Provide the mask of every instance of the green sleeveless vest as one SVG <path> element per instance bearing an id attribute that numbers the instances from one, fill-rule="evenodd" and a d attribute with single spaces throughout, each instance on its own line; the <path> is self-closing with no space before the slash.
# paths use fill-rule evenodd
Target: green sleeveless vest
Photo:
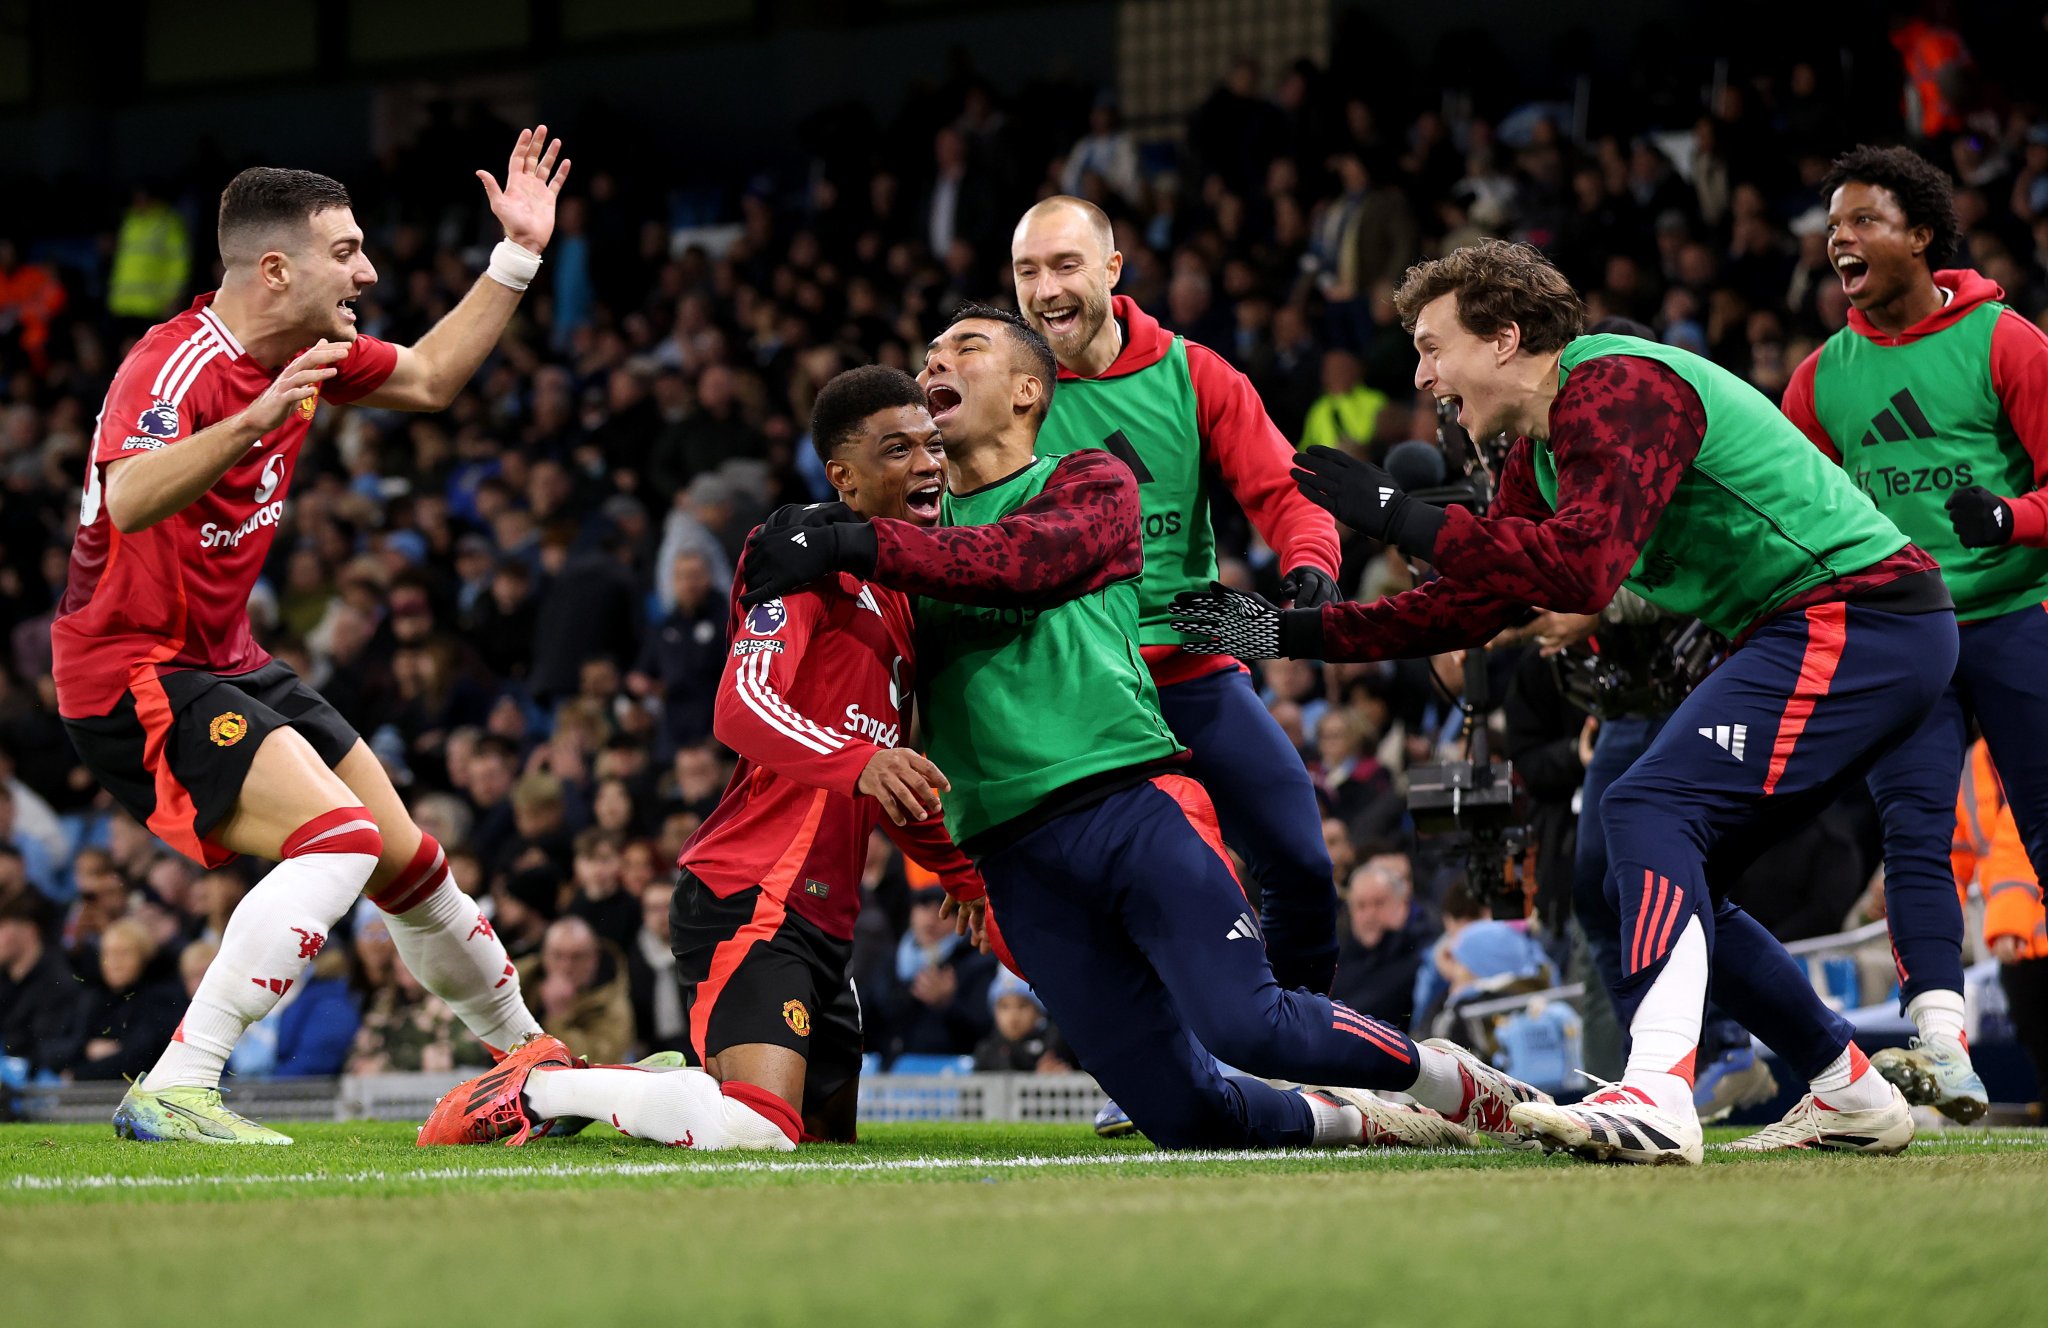
<path id="1" fill-rule="evenodd" d="M 1657 361 L 1680 375 L 1701 398 L 1706 420 L 1706 435 L 1624 584 L 1660 608 L 1699 620 L 1723 635 L 1736 638 L 1787 600 L 1819 584 L 1868 567 L 1904 547 L 1907 542 L 1764 396 L 1729 372 L 1690 352 L 1633 337 L 1591 334 L 1570 341 L 1559 362 L 1560 389 L 1576 366 L 1603 355 L 1632 355 Z M 1537 484 L 1547 503 L 1556 506 L 1557 464 L 1546 440 L 1534 446 Z"/>
<path id="2" fill-rule="evenodd" d="M 1057 458 L 1088 447 L 1104 448 L 1124 461 L 1139 479 L 1144 522 L 1144 574 L 1138 588 L 1140 611 L 1139 641 L 1146 645 L 1178 645 L 1182 638 L 1168 626 L 1172 599 L 1183 590 L 1207 590 L 1217 571 L 1213 529 L 1201 473 L 1201 446 L 1197 423 L 1197 406 L 1183 338 L 1176 336 L 1168 353 L 1159 362 L 1133 374 L 1113 378 L 1060 380 L 1034 447 L 1039 455 Z"/>
<path id="3" fill-rule="evenodd" d="M 1157 694 L 1136 643 L 1138 590 L 1128 579 L 1046 608 L 980 607 L 922 598 L 918 602 L 919 662 L 930 757 L 953 783 L 943 800 L 948 831 L 960 844 L 1029 811 L 1059 789 L 1084 779 L 1171 756 L 1181 748 L 1159 713 Z M 1015 475 L 967 495 L 944 495 L 941 527 L 992 524 L 1041 492 L 1058 461 L 1041 456 Z"/>
<path id="4" fill-rule="evenodd" d="M 2032 461 L 2011 427 L 1991 381 L 1990 356 L 1992 332 L 2006 306 L 1989 301 L 1936 334 L 1901 345 L 1881 345 L 1845 327 L 1824 343 L 1814 374 L 1814 411 L 1841 456 L 1843 469 L 1881 512 L 1940 563 L 1961 619 L 1989 618 L 2048 601 L 2048 550 L 2020 546 L 1974 549 L 1962 547 L 1944 505 L 1954 490 L 1978 484 L 2005 497 L 2034 489 Z"/>

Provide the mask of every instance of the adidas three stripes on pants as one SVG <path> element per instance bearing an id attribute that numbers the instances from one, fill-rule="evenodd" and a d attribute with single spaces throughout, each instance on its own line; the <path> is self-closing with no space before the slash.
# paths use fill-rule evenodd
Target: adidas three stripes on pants
<path id="1" fill-rule="evenodd" d="M 1251 906 L 1231 871 L 1209 797 L 1193 779 L 1168 773 L 1052 818 L 976 860 L 1008 947 L 1082 1065 L 1159 1148 L 1300 1147 L 1314 1142 L 1314 1120 L 1305 1099 L 1247 1075 L 1362 1088 L 1407 1089 L 1421 1068 L 1418 1049 L 1404 1032 L 1320 995 L 1280 988 L 1273 976 Z M 1216 1058 L 1247 1072 L 1244 1076 L 1218 1072 Z"/>
<path id="2" fill-rule="evenodd" d="M 1768 620 L 1681 705 L 1643 756 L 1606 791 L 1599 808 L 1610 859 L 1605 891 L 1620 920 L 1620 980 L 1610 985 L 1618 1018 L 1626 1028 L 1690 918 L 1699 917 L 1708 947 L 1712 999 L 1778 1053 L 1794 1071 L 1809 1078 L 1838 1056 L 1852 1035 L 1849 1024 L 1822 1004 L 1802 968 L 1756 920 L 1730 902 L 1712 900 L 1707 879 L 1728 880 L 1787 829 L 1814 815 L 1918 731 L 1947 685 L 1957 657 L 1957 628 L 1951 611 L 1904 615 L 1851 602 L 1823 604 Z"/>

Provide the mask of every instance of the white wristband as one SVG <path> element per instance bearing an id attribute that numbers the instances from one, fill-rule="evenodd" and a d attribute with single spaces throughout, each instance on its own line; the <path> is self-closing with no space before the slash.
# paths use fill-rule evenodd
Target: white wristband
<path id="1" fill-rule="evenodd" d="M 494 247 L 486 274 L 494 280 L 516 291 L 525 291 L 539 271 L 543 260 L 541 256 L 508 239 L 503 239 Z"/>

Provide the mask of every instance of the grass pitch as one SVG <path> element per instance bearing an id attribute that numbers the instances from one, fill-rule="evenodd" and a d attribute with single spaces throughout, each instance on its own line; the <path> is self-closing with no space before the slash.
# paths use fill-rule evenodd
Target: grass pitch
<path id="1" fill-rule="evenodd" d="M 1499 1151 L 1163 1155 L 1138 1142 L 1103 1143 L 1075 1126 L 869 1126 L 860 1147 L 807 1149 L 794 1156 L 698 1155 L 619 1138 L 603 1130 L 522 1148 L 415 1149 L 410 1125 L 288 1125 L 300 1143 L 286 1150 L 127 1145 L 104 1127 L 0 1126 L 0 1315 L 11 1325 L 414 1325 L 524 1324 L 803 1325 L 1275 1324 L 1305 1318 L 1355 1324 L 1759 1324 L 2008 1321 L 2025 1304 L 2048 1209 L 2048 1139 L 2035 1133 L 1972 1131 L 1927 1136 L 1903 1157 L 1714 1157 L 1702 1169 L 1616 1169 Z"/>

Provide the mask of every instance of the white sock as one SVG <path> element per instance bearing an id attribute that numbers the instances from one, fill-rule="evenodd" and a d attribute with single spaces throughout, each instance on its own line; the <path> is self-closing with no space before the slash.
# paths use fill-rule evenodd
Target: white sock
<path id="1" fill-rule="evenodd" d="M 530 1074 L 523 1094 L 531 1110 L 540 1117 L 583 1116 L 609 1122 L 628 1136 L 704 1151 L 735 1149 L 795 1151 L 795 1112 L 783 1104 L 788 1126 L 764 1115 L 730 1090 L 752 1088 L 746 1085 L 723 1085 L 699 1068 L 652 1071 L 633 1069 L 541 1069 Z M 767 1095 L 757 1088 L 746 1095 L 757 1100 Z"/>
<path id="2" fill-rule="evenodd" d="M 1695 913 L 1688 921 L 1665 959 L 1664 967 L 1646 992 L 1630 1024 L 1631 1049 L 1622 1083 L 1648 1096 L 1658 1108 L 1683 1114 L 1691 1114 L 1694 1065 L 1701 1032 L 1708 985 L 1709 963 L 1702 925 Z"/>
<path id="3" fill-rule="evenodd" d="M 1363 1136 L 1363 1114 L 1357 1107 L 1329 1101 L 1312 1092 L 1301 1094 L 1311 1109 L 1314 1126 L 1313 1146 L 1345 1146 L 1359 1143 Z"/>
<path id="4" fill-rule="evenodd" d="M 426 836 L 408 868 L 371 898 L 386 913 L 393 941 L 407 967 L 427 990 L 448 1004 L 472 1034 L 497 1053 L 507 1051 L 543 1031 L 524 1001 L 515 968 L 491 925 L 451 876 L 442 847 L 430 836 Z"/>
<path id="5" fill-rule="evenodd" d="M 365 808 L 338 809 L 308 823 L 286 841 L 285 856 L 236 907 L 214 957 L 170 1045 L 139 1084 L 147 1092 L 173 1087 L 217 1087 L 227 1058 L 245 1029 L 271 1011 L 317 953 L 332 928 L 355 904 L 376 866 L 382 839 Z"/>
<path id="6" fill-rule="evenodd" d="M 1856 1111 L 1877 1109 L 1889 1104 L 1893 1090 L 1882 1076 L 1872 1071 L 1863 1053 L 1852 1041 L 1834 1061 L 1811 1081 L 1809 1088 L 1822 1106 L 1842 1111 Z"/>
<path id="7" fill-rule="evenodd" d="M 1964 1042 L 1965 1018 L 1965 1000 L 1960 992 L 1936 989 L 1920 993 L 1907 1004 L 1906 1013 L 1913 1020 L 1923 1041 L 1939 1040 L 1959 1044 Z"/>
<path id="8" fill-rule="evenodd" d="M 1451 1119 L 1460 1119 L 1467 1108 L 1469 1091 L 1464 1070 L 1455 1056 L 1441 1049 L 1417 1043 L 1418 1059 L 1418 1079 L 1405 1092 L 1419 1104 Z"/>

